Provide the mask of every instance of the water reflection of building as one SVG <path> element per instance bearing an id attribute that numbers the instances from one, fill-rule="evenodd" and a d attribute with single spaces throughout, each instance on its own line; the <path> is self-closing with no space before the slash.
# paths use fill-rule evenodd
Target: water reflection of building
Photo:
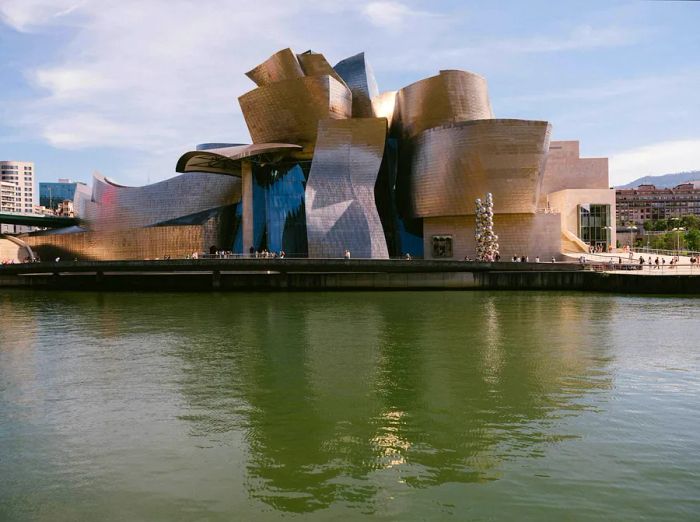
<path id="1" fill-rule="evenodd" d="M 383 508 L 382 490 L 388 480 L 396 487 L 421 488 L 445 484 L 498 479 L 505 460 L 540 456 L 552 442 L 579 434 L 563 421 L 594 405 L 596 393 L 610 388 L 608 345 L 591 342 L 609 337 L 611 302 L 606 296 L 466 293 L 377 294 L 345 293 L 330 300 L 323 294 L 243 294 L 195 295 L 164 301 L 159 295 L 71 295 L 62 303 L 62 313 L 81 319 L 80 340 L 103 365 L 119 364 L 125 354 L 112 358 L 109 339 L 131 337 L 159 347 L 145 354 L 144 364 L 157 356 L 157 365 L 143 375 L 159 375 L 157 388 L 179 406 L 163 414 L 176 416 L 197 447 L 236 445 L 246 463 L 244 485 L 250 496 L 284 512 L 309 512 L 337 504 L 360 506 L 365 512 Z M 2 330 L 3 361 L 32 356 L 21 349 L 23 338 Z M 24 313 L 21 301 L 0 299 L 2 317 L 14 318 Z M 140 341 L 132 342 L 129 349 L 138 354 Z M 11 371 L 12 364 L 3 364 L 0 373 Z M 226 466 L 217 470 L 226 481 Z"/>
<path id="2" fill-rule="evenodd" d="M 257 86 L 238 98 L 253 144 L 208 143 L 182 155 L 176 165 L 177 177 L 147 187 L 124 187 L 97 175 L 90 200 L 76 211 L 83 219 L 83 230 L 69 229 L 25 237 L 43 258 L 61 254 L 95 259 L 182 256 L 213 247 L 240 253 L 264 249 L 311 257 L 341 257 L 347 248 L 355 257 L 382 258 L 408 253 L 429 258 L 475 256 L 474 200 L 490 191 L 494 196 L 495 225 L 503 257 L 522 254 L 549 259 L 565 250 L 584 251 L 589 243 L 614 245 L 614 193 L 607 188 L 607 160 L 578 159 L 578 142 L 550 142 L 551 125 L 545 121 L 502 119 L 494 117 L 485 78 L 469 71 L 445 70 L 395 91 L 381 92 L 363 52 L 331 66 L 322 54 L 309 51 L 299 54 L 284 48 L 246 74 Z"/>
<path id="3" fill-rule="evenodd" d="M 386 474 L 413 487 L 497 479 L 503 460 L 540 455 L 549 442 L 576 435 L 557 425 L 560 417 L 574 415 L 587 407 L 587 395 L 610 386 L 605 349 L 592 350 L 582 324 L 606 325 L 597 319 L 600 304 L 582 296 L 491 295 L 461 294 L 421 294 L 421 307 L 407 306 L 404 295 L 378 295 L 368 303 L 363 294 L 344 294 L 330 303 L 319 294 L 255 296 L 245 302 L 227 295 L 221 303 L 211 303 L 207 336 L 197 329 L 179 352 L 189 368 L 180 390 L 197 415 L 187 419 L 197 437 L 217 437 L 229 430 L 245 430 L 249 456 L 247 485 L 250 495 L 282 511 L 303 512 L 321 509 L 333 503 L 362 504 L 370 510 L 380 502 L 378 474 Z"/>

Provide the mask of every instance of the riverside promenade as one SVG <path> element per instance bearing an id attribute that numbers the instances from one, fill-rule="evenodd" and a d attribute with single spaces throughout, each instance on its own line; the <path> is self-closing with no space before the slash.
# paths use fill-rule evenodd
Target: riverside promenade
<path id="1" fill-rule="evenodd" d="M 633 252 L 631 259 L 628 253 L 605 253 L 583 254 L 565 254 L 570 262 L 579 262 L 578 258 L 582 256 L 586 259 L 586 265 L 611 273 L 629 273 L 630 268 L 634 268 L 637 275 L 669 276 L 680 275 L 700 275 L 700 263 L 692 263 L 690 256 L 676 256 L 638 252 Z M 644 264 L 639 263 L 640 256 L 644 258 Z M 673 258 L 677 258 L 677 264 L 672 264 Z M 658 257 L 659 265 L 654 264 Z"/>
<path id="2" fill-rule="evenodd" d="M 241 257 L 236 258 L 155 260 L 145 261 L 66 261 L 5 265 L 0 267 L 0 287 L 110 291 L 157 291 L 334 290 L 405 290 L 478 289 L 584 291 L 667 294 L 700 294 L 700 274 L 680 273 L 649 274 L 647 270 L 606 270 L 606 263 L 524 263 L 504 262 L 490 263 L 461 261 L 341 259 L 278 259 Z"/>

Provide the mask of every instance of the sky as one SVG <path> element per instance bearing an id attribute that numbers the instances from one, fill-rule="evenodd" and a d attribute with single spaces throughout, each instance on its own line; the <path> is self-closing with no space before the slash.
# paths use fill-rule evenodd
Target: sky
<path id="1" fill-rule="evenodd" d="M 700 2 L 574 1 L 504 1 L 492 2 L 383 0 L 379 1 L 291 0 L 0 0 L 0 159 L 34 161 L 39 181 L 54 181 L 61 176 L 88 182 L 95 170 L 125 185 L 141 185 L 172 177 L 178 156 L 204 142 L 251 142 L 236 98 L 256 86 L 243 74 L 281 48 L 322 52 L 331 64 L 363 50 L 374 70 L 381 91 L 395 90 L 444 69 L 464 69 L 486 76 L 495 117 L 546 120 L 553 124 L 553 139 L 580 140 L 582 156 L 610 158 L 610 182 L 617 186 L 642 176 L 700 169 Z"/>

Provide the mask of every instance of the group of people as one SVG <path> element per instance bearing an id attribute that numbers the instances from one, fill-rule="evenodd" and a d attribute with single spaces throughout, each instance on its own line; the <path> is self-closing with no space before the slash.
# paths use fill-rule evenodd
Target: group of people
<path id="1" fill-rule="evenodd" d="M 0 261 L 0 265 L 20 264 L 29 263 L 37 263 L 41 262 L 39 256 L 35 255 L 32 257 L 27 257 L 22 260 L 19 260 L 15 258 L 7 258 Z M 75 260 L 77 261 L 77 257 Z"/>
<path id="2" fill-rule="evenodd" d="M 608 249 L 606 245 L 598 244 L 596 245 L 590 245 L 589 248 L 589 253 L 593 254 L 594 253 L 603 253 L 608 252 Z"/>
<path id="3" fill-rule="evenodd" d="M 666 265 L 666 259 L 663 257 L 659 258 L 658 255 L 652 262 L 652 258 L 650 255 L 645 262 L 644 256 L 640 255 L 639 260 L 640 267 L 647 264 L 654 269 L 660 269 Z M 680 260 L 679 256 L 673 256 L 669 263 L 669 268 L 674 268 L 678 264 Z M 691 257 L 691 265 L 698 261 L 693 257 Z"/>
<path id="4" fill-rule="evenodd" d="M 256 251 L 251 253 L 251 257 L 269 259 L 282 258 L 286 258 L 286 254 L 282 249 L 280 252 L 268 251 L 266 248 L 261 251 Z"/>
<path id="5" fill-rule="evenodd" d="M 530 262 L 529 257 L 530 256 L 520 256 L 514 255 L 511 260 L 513 262 Z M 540 257 L 536 256 L 534 260 L 535 263 L 540 263 L 541 261 Z M 551 263 L 555 263 L 557 258 L 553 257 L 550 259 Z"/>

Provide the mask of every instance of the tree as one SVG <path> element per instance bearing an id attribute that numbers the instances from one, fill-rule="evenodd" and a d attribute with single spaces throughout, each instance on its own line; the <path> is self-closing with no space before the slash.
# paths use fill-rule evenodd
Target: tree
<path id="1" fill-rule="evenodd" d="M 682 217 L 680 221 L 680 226 L 688 230 L 696 229 L 700 229 L 700 220 L 697 216 L 693 215 L 687 215 Z"/>
<path id="2" fill-rule="evenodd" d="M 645 231 L 665 231 L 671 229 L 670 222 L 664 219 L 653 220 L 648 220 L 644 222 L 643 226 Z"/>
<path id="3" fill-rule="evenodd" d="M 685 239 L 686 245 L 689 250 L 696 251 L 700 251 L 700 230 L 697 228 L 692 228 L 685 233 Z"/>

